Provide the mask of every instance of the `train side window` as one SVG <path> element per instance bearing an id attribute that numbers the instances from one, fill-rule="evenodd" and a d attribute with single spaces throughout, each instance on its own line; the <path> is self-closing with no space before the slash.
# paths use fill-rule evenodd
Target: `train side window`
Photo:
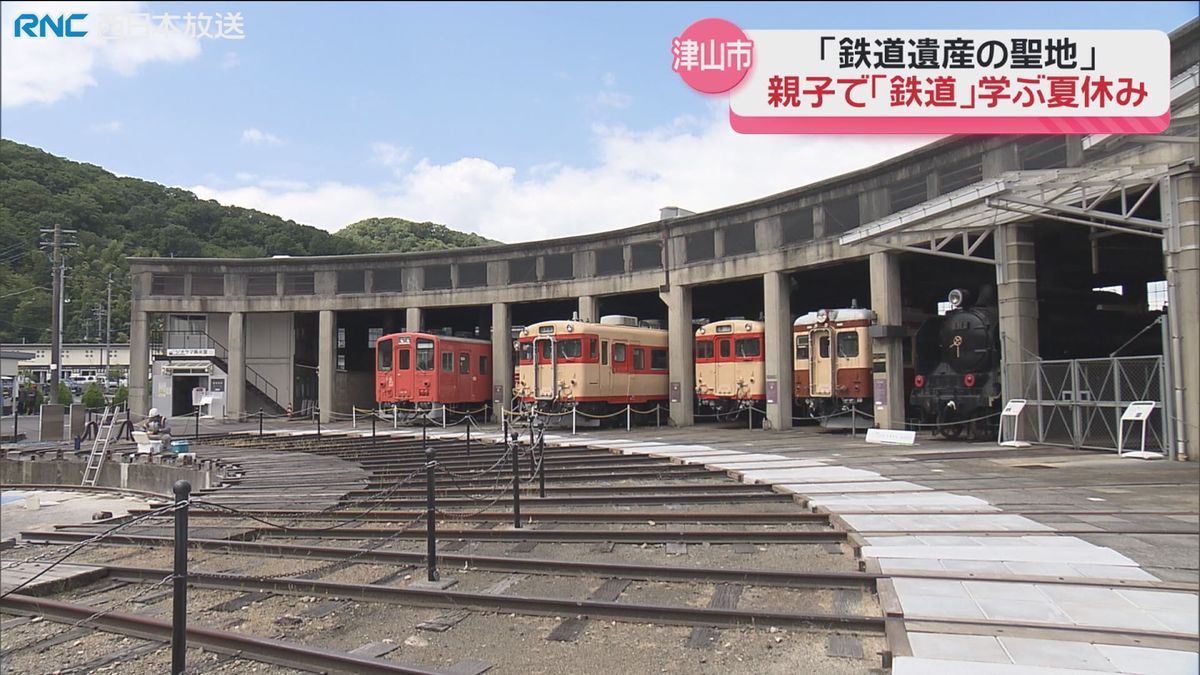
<path id="1" fill-rule="evenodd" d="M 726 358 L 730 357 L 731 350 L 730 347 L 730 340 L 719 340 L 719 356 L 722 358 Z"/>
<path id="2" fill-rule="evenodd" d="M 392 367 L 393 355 L 393 342 L 391 339 L 382 341 L 377 344 L 377 367 L 379 371 L 384 372 L 390 371 Z"/>
<path id="3" fill-rule="evenodd" d="M 442 352 L 441 357 L 441 368 L 443 372 L 453 372 L 453 366 L 454 356 L 453 352 Z"/>
<path id="4" fill-rule="evenodd" d="M 613 348 L 613 357 L 612 359 L 614 363 L 624 363 L 626 359 L 626 345 L 623 343 L 614 343 Z"/>
<path id="5" fill-rule="evenodd" d="M 594 361 L 597 357 L 597 340 L 594 338 L 588 338 L 589 360 Z"/>
<path id="6" fill-rule="evenodd" d="M 807 360 L 809 357 L 809 341 L 807 335 L 798 335 L 796 338 L 796 360 Z"/>
<path id="7" fill-rule="evenodd" d="M 644 359 L 644 350 L 640 348 L 633 348 L 633 367 L 635 371 L 643 370 L 645 366 Z"/>
<path id="8" fill-rule="evenodd" d="M 479 356 L 479 375 L 488 375 L 488 356 Z"/>
<path id="9" fill-rule="evenodd" d="M 468 352 L 461 352 L 459 355 L 459 374 L 469 374 L 470 356 Z"/>
<path id="10" fill-rule="evenodd" d="M 829 358 L 830 352 L 830 338 L 826 335 L 822 335 L 819 340 L 819 352 L 820 358 Z"/>
<path id="11" fill-rule="evenodd" d="M 406 371 L 410 369 L 410 349 L 405 348 L 398 351 L 398 365 L 397 370 Z"/>
<path id="12" fill-rule="evenodd" d="M 651 370 L 668 370 L 668 353 L 666 349 L 651 349 Z"/>
<path id="13" fill-rule="evenodd" d="M 735 345 L 737 357 L 756 357 L 761 355 L 761 344 L 759 338 L 743 338 L 737 340 Z"/>
<path id="14" fill-rule="evenodd" d="M 533 342 L 523 342 L 520 346 L 520 362 L 527 364 L 532 363 L 533 357 Z"/>
<path id="15" fill-rule="evenodd" d="M 608 365 L 608 341 L 601 341 L 601 365 Z"/>
<path id="16" fill-rule="evenodd" d="M 418 339 L 417 344 L 416 369 L 419 371 L 431 371 L 435 369 L 434 361 L 435 363 L 434 345 L 433 341 L 428 339 Z"/>
<path id="17" fill-rule="evenodd" d="M 838 358 L 853 358 L 859 356 L 859 337 L 857 332 L 853 331 L 846 331 L 837 333 L 837 354 Z"/>

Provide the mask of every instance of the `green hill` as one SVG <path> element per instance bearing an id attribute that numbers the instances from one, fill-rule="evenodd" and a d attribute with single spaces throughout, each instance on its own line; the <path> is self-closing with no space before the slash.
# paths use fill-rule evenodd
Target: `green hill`
<path id="1" fill-rule="evenodd" d="M 338 231 L 336 235 L 354 243 L 368 251 L 425 251 L 486 245 L 498 243 L 473 233 L 458 232 L 443 225 L 429 222 L 418 223 L 400 218 L 387 217 L 366 219 L 352 224 Z"/>
<path id="2" fill-rule="evenodd" d="M 49 257 L 38 249 L 39 230 L 59 225 L 79 231 L 74 237 L 76 246 L 66 249 L 67 266 L 64 341 L 98 340 L 96 309 L 104 307 L 106 278 L 113 277 L 113 341 L 126 341 L 130 313 L 127 256 L 222 257 L 260 257 L 276 255 L 323 255 L 440 249 L 489 243 L 477 235 L 465 234 L 431 223 L 414 223 L 394 218 L 371 219 L 349 226 L 336 235 L 256 210 L 221 205 L 185 190 L 138 179 L 118 177 L 97 166 L 71 161 L 10 140 L 0 140 L 0 342 L 49 342 L 51 279 Z"/>

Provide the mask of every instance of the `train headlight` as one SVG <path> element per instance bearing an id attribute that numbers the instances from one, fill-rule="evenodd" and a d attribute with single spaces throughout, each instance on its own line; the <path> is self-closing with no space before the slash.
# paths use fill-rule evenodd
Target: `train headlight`
<path id="1" fill-rule="evenodd" d="M 526 329 L 522 329 L 520 334 L 523 336 L 524 336 L 528 335 L 528 330 Z"/>
<path id="2" fill-rule="evenodd" d="M 816 321 L 819 323 L 824 323 L 828 318 L 828 314 L 826 310 L 822 309 L 817 312 L 816 317 Z"/>
<path id="3" fill-rule="evenodd" d="M 705 334 L 706 332 L 705 327 L 704 329 L 703 327 L 699 329 L 699 333 L 701 334 Z"/>
<path id="4" fill-rule="evenodd" d="M 566 332 L 571 333 L 572 333 L 574 329 L 572 324 L 568 324 L 566 327 Z"/>
<path id="5" fill-rule="evenodd" d="M 952 308 L 956 309 L 962 306 L 966 299 L 966 294 L 964 290 L 960 289 L 953 289 L 948 295 L 948 301 Z"/>
<path id="6" fill-rule="evenodd" d="M 751 324 L 747 322 L 744 326 L 745 330 L 748 332 L 752 330 L 752 324 Z"/>

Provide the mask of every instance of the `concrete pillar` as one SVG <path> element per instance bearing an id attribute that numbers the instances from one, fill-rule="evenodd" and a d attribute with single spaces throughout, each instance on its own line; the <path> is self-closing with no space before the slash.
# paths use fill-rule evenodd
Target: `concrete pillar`
<path id="1" fill-rule="evenodd" d="M 136 414 L 145 415 L 149 409 L 150 398 L 149 367 L 149 340 L 148 331 L 149 313 L 135 309 L 131 313 L 130 336 L 130 366 L 128 379 L 129 409 Z"/>
<path id="2" fill-rule="evenodd" d="M 765 274 L 763 278 L 765 333 L 764 345 L 767 419 L 773 429 L 789 428 L 792 423 L 793 375 L 792 336 L 792 315 L 790 303 L 790 286 L 787 274 L 778 271 Z"/>
<path id="3" fill-rule="evenodd" d="M 874 413 L 876 426 L 883 429 L 903 429 L 906 403 L 904 393 L 903 330 L 888 330 L 880 328 L 879 331 L 891 336 L 872 339 L 873 350 L 872 360 L 882 357 L 884 370 L 873 374 L 874 390 Z M 876 314 L 877 327 L 902 327 L 902 294 L 900 274 L 899 254 L 885 251 L 871 254 L 869 261 L 870 275 L 871 307 Z"/>
<path id="4" fill-rule="evenodd" d="M 692 288 L 674 283 L 666 295 L 665 301 L 668 305 L 669 353 L 669 399 L 670 417 L 676 426 L 689 426 L 693 424 L 693 403 L 695 388 L 694 361 L 693 353 L 694 343 L 694 331 L 692 327 Z"/>
<path id="5" fill-rule="evenodd" d="M 1003 395 L 1004 403 L 1013 398 L 1036 398 L 1036 365 L 1014 367 L 1015 363 L 1036 361 L 1039 356 L 1037 287 L 1034 236 L 1031 226 L 1010 224 L 996 228 L 995 245 L 998 253 L 997 272 L 997 288 L 1001 350 L 1003 368 L 1002 373 Z M 1035 415 L 1027 411 L 1022 416 L 1021 439 L 1032 439 L 1036 437 Z"/>
<path id="6" fill-rule="evenodd" d="M 334 407 L 334 381 L 336 374 L 336 313 L 331 310 L 320 310 L 319 315 L 318 348 L 318 405 L 321 421 L 326 423 L 331 421 Z"/>
<path id="7" fill-rule="evenodd" d="M 227 337 L 227 355 L 226 359 L 228 368 L 225 397 L 225 418 L 239 421 L 247 412 L 246 407 L 246 360 L 245 337 L 245 314 L 241 312 L 233 312 L 229 314 Z"/>
<path id="8" fill-rule="evenodd" d="M 423 328 L 423 312 L 422 308 L 416 307 L 410 307 L 406 309 L 406 315 L 405 330 L 408 332 L 420 332 Z"/>
<path id="9" fill-rule="evenodd" d="M 579 320 L 584 322 L 595 323 L 599 321 L 598 310 L 598 298 L 595 296 L 581 296 L 578 301 L 579 307 L 578 311 L 579 315 Z"/>
<path id="10" fill-rule="evenodd" d="M 512 355 L 511 318 L 510 306 L 506 303 L 492 303 L 492 384 L 494 409 L 508 408 L 512 397 L 513 371 Z"/>
<path id="11" fill-rule="evenodd" d="M 1162 183 L 1164 222 L 1169 217 L 1167 238 L 1164 242 L 1168 288 L 1168 324 L 1169 344 L 1164 347 L 1171 355 L 1172 389 L 1166 394 L 1173 398 L 1173 412 L 1176 417 L 1174 431 L 1176 458 L 1195 461 L 1200 453 L 1200 297 L 1195 290 L 1200 287 L 1200 172 L 1194 168 L 1169 178 Z"/>

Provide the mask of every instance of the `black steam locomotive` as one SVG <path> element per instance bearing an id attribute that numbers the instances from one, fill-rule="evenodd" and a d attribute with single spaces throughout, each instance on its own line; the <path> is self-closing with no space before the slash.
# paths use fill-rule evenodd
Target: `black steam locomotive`
<path id="1" fill-rule="evenodd" d="M 909 406 L 925 424 L 937 423 L 936 432 L 948 438 L 957 438 L 965 434 L 971 440 L 994 435 L 995 417 L 988 417 L 998 411 L 1002 401 L 1001 382 L 1001 355 L 996 294 L 992 286 L 982 288 L 978 299 L 972 299 L 968 291 L 961 289 L 951 291 L 948 299 L 953 308 L 944 315 L 928 319 L 918 330 L 915 337 L 915 374 Z"/>

